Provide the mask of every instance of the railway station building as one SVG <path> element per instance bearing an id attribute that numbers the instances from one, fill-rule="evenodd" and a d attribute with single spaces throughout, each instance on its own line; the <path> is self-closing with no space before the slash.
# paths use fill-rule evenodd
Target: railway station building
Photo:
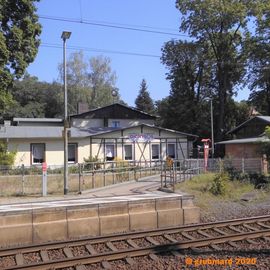
<path id="1" fill-rule="evenodd" d="M 85 159 L 91 157 L 103 162 L 118 159 L 130 161 L 152 162 L 165 159 L 169 156 L 174 159 L 182 159 L 189 158 L 192 152 L 193 142 L 197 139 L 196 135 L 178 131 L 166 129 L 155 125 L 156 117 L 121 104 L 117 103 L 110 105 L 70 116 L 70 120 L 68 152 L 68 160 L 69 164 L 83 163 Z M 22 164 L 26 166 L 39 165 L 45 162 L 50 166 L 64 164 L 63 119 L 41 118 L 15 118 L 4 122 L 0 128 L 0 139 L 6 141 L 8 146 L 8 151 L 16 151 L 15 166 L 21 166 Z"/>

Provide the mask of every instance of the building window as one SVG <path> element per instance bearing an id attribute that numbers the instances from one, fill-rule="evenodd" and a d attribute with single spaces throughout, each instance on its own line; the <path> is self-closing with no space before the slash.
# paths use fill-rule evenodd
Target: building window
<path id="1" fill-rule="evenodd" d="M 172 158 L 175 158 L 176 156 L 175 152 L 176 154 L 175 144 L 173 143 L 168 143 L 167 148 L 167 155 Z"/>
<path id="2" fill-rule="evenodd" d="M 106 161 L 112 161 L 114 159 L 115 155 L 115 145 L 111 144 L 107 144 L 106 147 Z"/>
<path id="3" fill-rule="evenodd" d="M 33 143 L 35 144 L 31 144 L 31 163 L 34 164 L 40 164 L 44 162 L 45 160 L 45 144 L 43 143 Z"/>
<path id="4" fill-rule="evenodd" d="M 133 160 L 133 156 L 132 145 L 124 145 L 124 160 Z"/>
<path id="5" fill-rule="evenodd" d="M 160 159 L 160 151 L 159 144 L 152 144 L 151 158 L 152 160 L 156 160 Z"/>
<path id="6" fill-rule="evenodd" d="M 120 121 L 112 121 L 112 127 L 116 127 L 114 128 L 119 127 L 120 127 Z"/>
<path id="7" fill-rule="evenodd" d="M 68 146 L 68 163 L 76 163 L 77 161 L 77 144 L 73 143 L 69 143 Z"/>

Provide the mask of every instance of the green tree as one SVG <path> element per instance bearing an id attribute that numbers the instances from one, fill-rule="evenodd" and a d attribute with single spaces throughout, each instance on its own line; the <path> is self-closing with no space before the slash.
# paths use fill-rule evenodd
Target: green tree
<path id="1" fill-rule="evenodd" d="M 269 32 L 270 28 L 270 1 L 262 1 L 261 9 L 259 11 L 257 15 L 256 32 L 249 45 L 249 66 L 250 70 L 248 78 L 251 91 L 249 98 L 249 103 L 253 105 L 261 114 L 270 115 L 270 44 L 270 36 Z"/>
<path id="2" fill-rule="evenodd" d="M 192 1 L 188 0 L 178 0 L 176 4 L 182 15 L 181 30 L 189 33 L 191 37 L 201 43 L 208 52 L 209 57 L 207 62 L 212 71 L 211 80 L 212 96 L 215 97 L 216 102 L 215 106 L 218 110 L 218 119 L 216 125 L 217 132 L 216 137 L 217 141 L 222 140 L 225 130 L 226 108 L 228 100 L 233 96 L 237 90 L 237 86 L 241 84 L 245 74 L 246 58 L 244 47 L 245 41 L 249 36 L 247 24 L 253 7 L 262 1 L 233 1 L 207 0 L 203 1 L 197 0 Z"/>
<path id="3" fill-rule="evenodd" d="M 207 103 L 203 100 L 209 95 L 208 80 L 208 71 L 204 59 L 204 50 L 199 43 L 178 41 L 171 41 L 166 43 L 162 50 L 162 55 L 161 60 L 168 70 L 167 77 L 171 84 L 171 89 L 168 99 L 160 103 L 158 111 L 160 116 L 163 120 L 163 125 L 168 128 L 179 130 L 185 132 L 200 134 L 202 136 L 208 136 L 206 126 L 207 124 L 210 132 L 210 125 L 206 118 L 210 118 L 210 109 L 207 109 Z"/>
<path id="4" fill-rule="evenodd" d="M 89 76 L 91 84 L 92 90 L 91 97 L 90 108 L 94 108 L 108 105 L 114 102 L 121 102 L 120 98 L 119 91 L 115 84 L 117 79 L 116 72 L 112 71 L 110 58 L 102 56 L 96 56 L 98 57 L 93 57 L 89 59 L 90 69 Z M 114 92 L 115 96 L 112 95 L 112 92 Z"/>
<path id="5" fill-rule="evenodd" d="M 67 68 L 68 110 L 69 114 L 73 114 L 77 113 L 77 106 L 79 102 L 87 103 L 90 108 L 94 108 L 107 105 L 120 100 L 119 91 L 115 86 L 116 78 L 115 72 L 112 71 L 110 64 L 110 59 L 102 56 L 93 57 L 89 59 L 86 59 L 82 51 L 71 54 L 67 61 Z M 60 80 L 63 81 L 63 65 L 59 63 L 59 68 Z M 116 92 L 116 96 L 112 97 L 112 91 Z"/>
<path id="6" fill-rule="evenodd" d="M 27 74 L 20 80 L 15 80 L 13 85 L 9 90 L 12 95 L 14 100 L 16 104 L 9 113 L 10 116 L 25 117 L 59 117 L 63 115 L 63 93 L 62 86 L 55 82 L 51 83 L 43 82 L 38 81 L 38 77 L 31 76 Z"/>
<path id="7" fill-rule="evenodd" d="M 150 94 L 147 89 L 146 79 L 143 79 L 140 85 L 140 88 L 139 93 L 135 101 L 136 109 L 150 114 L 154 114 L 155 110 L 155 108 L 154 103 L 150 96 Z"/>
<path id="8" fill-rule="evenodd" d="M 0 0 L 0 112 L 5 114 L 5 111 L 9 108 L 12 103 L 12 97 L 7 91 L 8 87 L 11 85 L 14 78 L 20 78 L 24 73 L 29 63 L 33 62 L 38 50 L 39 42 L 40 44 L 39 36 L 41 33 L 41 26 L 38 22 L 38 18 L 36 14 L 36 6 L 33 4 L 39 0 Z"/>

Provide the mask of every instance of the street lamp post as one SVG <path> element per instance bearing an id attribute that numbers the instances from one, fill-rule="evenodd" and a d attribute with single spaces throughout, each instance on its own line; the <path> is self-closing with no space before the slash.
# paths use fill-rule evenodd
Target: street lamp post
<path id="1" fill-rule="evenodd" d="M 67 90 L 66 61 L 66 40 L 70 38 L 71 34 L 71 32 L 65 31 L 63 31 L 61 37 L 63 41 L 63 70 L 64 90 L 64 138 L 64 195 L 68 195 L 68 133 L 69 123 L 68 119 L 67 100 Z"/>
<path id="2" fill-rule="evenodd" d="M 207 98 L 204 100 L 209 101 L 210 101 L 210 105 L 211 119 L 211 151 L 212 149 L 211 154 L 212 158 L 214 158 L 215 149 L 214 148 L 214 131 L 213 116 L 213 99 L 211 98 Z"/>
<path id="3" fill-rule="evenodd" d="M 212 158 L 214 158 L 214 134 L 213 119 L 213 105 L 212 98 L 210 99 L 210 103 L 211 109 L 210 107 L 211 111 L 211 139 L 212 149 L 211 154 L 212 152 Z"/>

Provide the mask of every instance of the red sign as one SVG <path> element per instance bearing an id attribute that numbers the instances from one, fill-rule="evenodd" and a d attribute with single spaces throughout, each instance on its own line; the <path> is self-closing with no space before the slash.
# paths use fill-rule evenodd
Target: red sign
<path id="1" fill-rule="evenodd" d="M 45 172 L 47 171 L 47 164 L 48 163 L 44 162 L 42 164 L 42 171 Z"/>

